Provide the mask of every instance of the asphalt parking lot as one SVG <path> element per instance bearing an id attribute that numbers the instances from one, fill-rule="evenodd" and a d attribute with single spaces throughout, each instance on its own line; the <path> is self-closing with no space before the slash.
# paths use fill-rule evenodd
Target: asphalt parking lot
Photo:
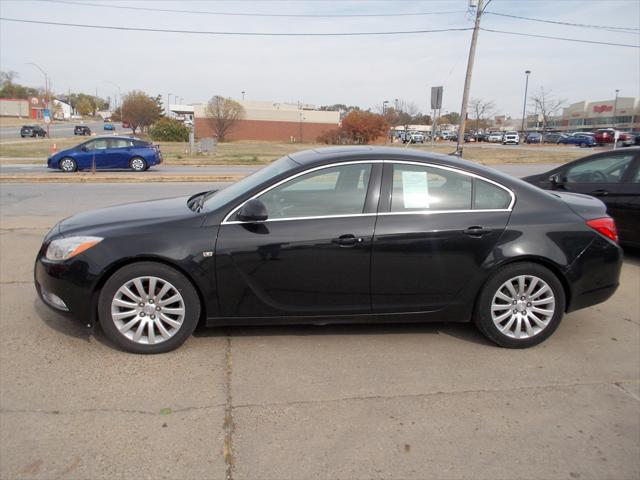
<path id="1" fill-rule="evenodd" d="M 43 236 L 57 221 L 76 212 L 122 202 L 204 191 L 206 184 L 0 184 L 0 479 L 28 478 L 315 479 L 448 479 L 452 478 L 517 479 L 638 479 L 640 470 L 640 252 L 627 252 L 619 290 L 609 302 L 567 315 L 556 333 L 545 343 L 529 350 L 506 350 L 491 345 L 470 325 L 311 326 L 199 329 L 179 350 L 160 356 L 135 356 L 114 350 L 101 333 L 52 312 L 37 298 L 32 279 L 32 265 Z"/>

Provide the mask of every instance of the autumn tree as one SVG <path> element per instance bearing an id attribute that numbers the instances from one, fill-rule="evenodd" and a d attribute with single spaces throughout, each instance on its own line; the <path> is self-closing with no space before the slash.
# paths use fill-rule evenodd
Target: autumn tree
<path id="1" fill-rule="evenodd" d="M 32 97 L 40 96 L 40 92 L 37 88 L 27 87 L 14 82 L 18 78 L 18 74 L 14 71 L 0 71 L 0 98 L 16 98 L 25 99 Z"/>
<path id="2" fill-rule="evenodd" d="M 546 129 L 548 123 L 552 116 L 556 115 L 559 111 L 566 103 L 566 99 L 558 99 L 553 96 L 551 89 L 548 90 L 541 86 L 537 93 L 531 96 L 530 107 L 533 107 L 536 113 L 542 115 L 543 129 Z"/>
<path id="3" fill-rule="evenodd" d="M 126 94 L 123 99 L 121 109 L 121 120 L 129 124 L 134 134 L 138 128 L 142 131 L 157 121 L 162 115 L 162 109 L 157 101 L 157 97 L 152 97 L 141 91 L 135 90 Z"/>
<path id="4" fill-rule="evenodd" d="M 496 106 L 494 101 L 481 99 L 482 98 L 474 98 L 469 101 L 469 110 L 475 120 L 476 131 L 478 131 L 481 126 L 486 127 L 490 118 L 496 113 Z"/>
<path id="5" fill-rule="evenodd" d="M 459 123 L 460 117 L 459 113 L 455 112 L 450 112 L 440 117 L 439 118 L 439 123 L 442 124 L 449 124 L 456 125 Z"/>
<path id="6" fill-rule="evenodd" d="M 83 97 L 78 100 L 75 105 L 75 109 L 79 114 L 84 116 L 88 115 L 92 115 L 94 111 L 94 105 L 88 97 Z"/>
<path id="7" fill-rule="evenodd" d="M 385 118 L 381 115 L 366 111 L 352 111 L 343 119 L 340 129 L 344 136 L 353 143 L 360 144 L 366 144 L 386 134 L 389 126 Z"/>
<path id="8" fill-rule="evenodd" d="M 245 111 L 241 104 L 234 100 L 216 95 L 209 100 L 206 109 L 206 119 L 208 123 L 220 142 L 225 141 L 228 134 L 238 120 L 242 119 L 245 115 Z"/>

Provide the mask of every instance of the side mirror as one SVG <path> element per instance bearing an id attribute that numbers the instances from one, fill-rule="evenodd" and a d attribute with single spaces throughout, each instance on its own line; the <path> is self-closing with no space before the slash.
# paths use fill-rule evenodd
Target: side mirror
<path id="1" fill-rule="evenodd" d="M 556 173 L 549 178 L 549 181 L 554 185 L 559 185 L 565 183 L 561 173 Z"/>
<path id="2" fill-rule="evenodd" d="M 267 209 L 266 205 L 261 201 L 257 199 L 253 199 L 246 202 L 240 209 L 237 214 L 237 220 L 244 222 L 256 222 L 263 221 L 267 220 L 268 216 Z"/>
<path id="3" fill-rule="evenodd" d="M 80 150 L 85 152 L 89 150 L 87 148 L 86 146 L 82 146 L 81 148 L 80 146 Z"/>

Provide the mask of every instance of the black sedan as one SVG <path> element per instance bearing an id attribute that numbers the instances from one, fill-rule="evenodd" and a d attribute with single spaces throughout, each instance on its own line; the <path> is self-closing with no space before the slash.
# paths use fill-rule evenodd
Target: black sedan
<path id="1" fill-rule="evenodd" d="M 544 189 L 560 192 L 572 192 L 586 194 L 600 198 L 606 204 L 608 212 L 616 221 L 621 243 L 625 245 L 640 247 L 640 148 L 633 147 L 617 150 L 613 150 L 588 156 L 577 160 L 542 174 L 527 177 L 523 179 Z"/>
<path id="2" fill-rule="evenodd" d="M 622 257 L 614 224 L 601 201 L 588 196 L 549 193 L 517 179 L 454 157 L 393 148 L 343 147 L 306 151 L 286 156 L 223 190 L 103 209 L 76 215 L 60 222 L 46 235 L 35 264 L 35 287 L 46 304 L 93 324 L 95 313 L 106 335 L 122 349 L 140 354 L 171 351 L 186 340 L 200 321 L 208 325 L 300 323 L 473 321 L 488 338 L 503 347 L 522 348 L 540 343 L 553 333 L 565 313 L 606 301 L 618 287 Z"/>

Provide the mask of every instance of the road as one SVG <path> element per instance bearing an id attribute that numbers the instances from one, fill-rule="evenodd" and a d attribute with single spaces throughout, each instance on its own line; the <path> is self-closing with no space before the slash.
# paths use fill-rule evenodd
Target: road
<path id="1" fill-rule="evenodd" d="M 231 165 L 209 166 L 189 166 L 167 165 L 161 165 L 153 168 L 140 175 L 173 175 L 177 176 L 184 175 L 246 175 L 262 167 L 262 165 L 258 166 Z M 509 174 L 520 177 L 544 172 L 554 168 L 558 164 L 526 164 L 507 164 L 491 165 L 491 167 Z M 47 169 L 45 164 L 20 164 L 2 163 L 0 166 L 0 174 L 10 174 L 14 175 L 27 174 L 46 174 L 55 172 L 59 174 L 59 171 Z M 101 171 L 95 174 L 100 175 Z M 119 170 L 112 170 L 116 172 Z"/>
<path id="2" fill-rule="evenodd" d="M 49 128 L 51 138 L 74 137 L 74 127 L 77 125 L 86 125 L 94 132 L 99 135 L 106 132 L 103 130 L 104 122 L 95 120 L 85 121 L 76 120 L 63 123 L 50 123 Z M 0 126 L 0 140 L 20 139 L 20 126 Z M 123 129 L 120 123 L 115 123 L 116 129 L 116 133 L 123 134 L 132 134 L 131 129 Z M 24 125 L 32 125 L 40 122 L 34 122 L 32 119 L 24 118 Z M 41 126 L 46 130 L 46 127 L 43 123 Z M 113 133 L 108 130 L 107 133 Z"/>

